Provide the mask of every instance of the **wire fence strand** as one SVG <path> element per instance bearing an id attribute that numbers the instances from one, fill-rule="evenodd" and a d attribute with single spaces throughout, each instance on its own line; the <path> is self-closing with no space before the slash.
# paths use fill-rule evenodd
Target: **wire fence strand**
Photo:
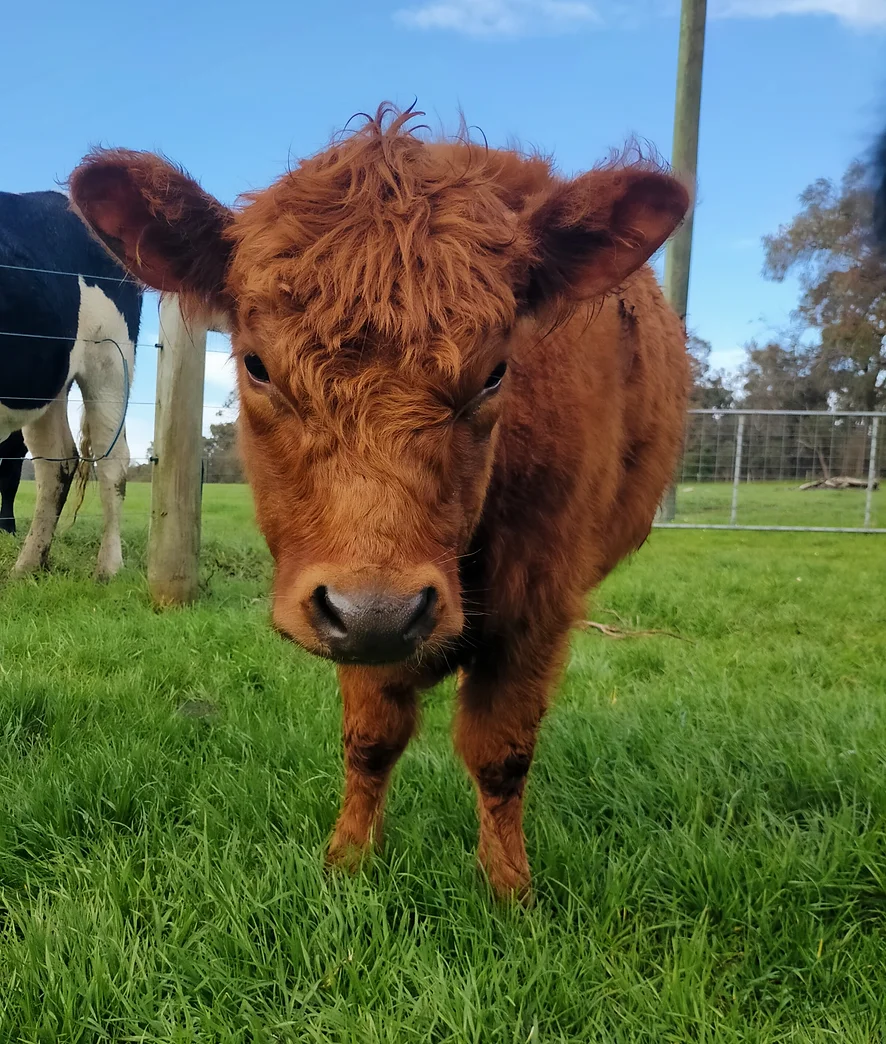
<path id="1" fill-rule="evenodd" d="M 62 270 L 49 269 L 37 267 L 4 263 L 0 263 L 0 269 L 22 271 L 35 274 L 58 275 L 67 277 L 80 278 L 98 281 L 109 281 L 120 285 L 128 283 L 142 287 L 141 283 L 124 270 L 122 276 L 108 276 Z"/>
<path id="2" fill-rule="evenodd" d="M 0 336 L 40 340 L 54 340 L 70 342 L 72 344 L 78 341 L 88 344 L 98 344 L 104 339 L 92 338 L 79 338 L 75 335 L 54 335 L 0 330 Z M 136 348 L 162 350 L 162 345 L 158 342 L 139 342 L 123 341 L 122 343 Z M 206 347 L 205 351 L 209 354 L 219 354 L 230 356 L 230 350 L 223 348 Z"/>

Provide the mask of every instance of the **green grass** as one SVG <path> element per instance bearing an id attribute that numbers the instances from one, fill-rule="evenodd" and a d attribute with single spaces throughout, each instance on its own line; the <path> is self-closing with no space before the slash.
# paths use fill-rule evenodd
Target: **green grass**
<path id="1" fill-rule="evenodd" d="M 537 901 L 529 911 L 495 906 L 474 868 L 475 821 L 471 789 L 450 745 L 451 684 L 427 694 L 422 732 L 395 772 L 385 853 L 354 879 L 324 873 L 321 854 L 336 814 L 340 783 L 339 706 L 333 671 L 277 639 L 266 625 L 269 560 L 252 526 L 244 488 L 206 487 L 204 598 L 192 609 L 154 613 L 143 576 L 147 487 L 130 487 L 124 574 L 104 589 L 89 580 L 99 536 L 92 492 L 83 517 L 56 542 L 52 575 L 0 587 L 0 1042 L 281 1042 L 548 1044 L 552 1042 L 870 1042 L 883 1040 L 886 1012 L 886 548 L 881 537 L 659 531 L 599 592 L 595 617 L 678 632 L 692 642 L 663 637 L 619 641 L 578 633 L 559 698 L 545 724 L 528 792 L 527 835 Z M 16 543 L 0 536 L 0 577 L 13 565 Z"/>
<path id="2" fill-rule="evenodd" d="M 866 490 L 800 490 L 797 483 L 757 482 L 740 484 L 737 522 L 746 525 L 782 525 L 841 527 L 863 527 L 866 496 Z M 686 482 L 678 486 L 676 522 L 725 524 L 729 522 L 733 490 L 730 482 Z M 248 494 L 239 486 L 211 486 L 206 508 L 206 524 L 211 532 L 219 532 L 229 518 L 239 529 L 249 527 L 251 516 Z M 130 483 L 127 502 L 130 532 L 140 523 L 146 528 L 150 507 L 150 485 L 143 483 Z M 872 499 L 872 526 L 886 528 L 886 489 L 875 490 Z M 33 483 L 24 483 L 17 508 L 25 529 L 33 506 Z M 91 486 L 81 513 L 88 517 L 98 517 L 101 509 L 96 489 Z"/>
<path id="3" fill-rule="evenodd" d="M 744 525 L 815 526 L 863 528 L 866 496 L 865 489 L 842 490 L 799 490 L 799 483 L 757 482 L 739 484 L 737 523 Z M 730 521 L 733 488 L 731 483 L 702 483 L 684 482 L 678 486 L 676 522 L 685 523 L 709 523 L 724 524 Z M 872 526 L 886 528 L 886 493 L 881 489 L 874 492 L 872 499 Z"/>

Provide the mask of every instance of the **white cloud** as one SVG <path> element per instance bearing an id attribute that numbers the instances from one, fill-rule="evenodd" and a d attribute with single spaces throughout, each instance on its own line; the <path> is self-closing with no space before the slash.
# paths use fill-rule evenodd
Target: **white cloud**
<path id="1" fill-rule="evenodd" d="M 222 344 L 218 345 L 209 343 L 205 361 L 205 375 L 204 394 L 205 412 L 209 422 L 214 423 L 220 420 L 215 415 L 235 387 L 235 374 L 233 362 L 228 352 L 230 346 Z"/>
<path id="2" fill-rule="evenodd" d="M 237 406 L 225 408 L 223 406 L 231 392 L 235 390 L 236 382 L 233 361 L 229 354 L 222 354 L 222 350 L 229 351 L 229 344 L 212 345 L 213 335 L 210 335 L 206 359 L 204 393 L 203 434 L 209 437 L 211 424 L 230 423 L 237 419 Z"/>
<path id="3" fill-rule="evenodd" d="M 403 24 L 420 29 L 446 29 L 472 36 L 518 36 L 532 33 L 561 32 L 577 25 L 600 22 L 600 18 L 593 6 L 583 0 L 433 0 L 417 6 L 395 11 L 395 18 Z"/>
<path id="4" fill-rule="evenodd" d="M 727 17 L 764 18 L 782 15 L 831 15 L 850 25 L 861 27 L 886 26 L 886 0 L 717 0 L 711 12 L 714 17 Z"/>
<path id="5" fill-rule="evenodd" d="M 394 18 L 408 27 L 426 30 L 448 30 L 470 36 L 516 36 L 566 31 L 584 26 L 605 24 L 597 5 L 583 0 L 428 0 L 395 11 Z M 831 16 L 850 26 L 861 28 L 886 27 L 886 0 L 713 0 L 709 9 L 710 18 L 765 18 L 808 15 Z M 622 26 L 646 22 L 650 17 L 679 14 L 679 0 L 610 0 L 603 8 L 607 15 L 605 22 Z"/>

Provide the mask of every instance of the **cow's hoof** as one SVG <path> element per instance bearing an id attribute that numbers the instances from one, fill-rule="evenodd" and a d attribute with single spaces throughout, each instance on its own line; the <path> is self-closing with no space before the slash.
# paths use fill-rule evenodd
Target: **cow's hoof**
<path id="1" fill-rule="evenodd" d="M 19 579 L 38 574 L 47 570 L 47 565 L 39 562 L 35 563 L 28 560 L 24 562 L 20 559 L 11 570 L 11 579 Z"/>
<path id="2" fill-rule="evenodd" d="M 106 583 L 113 579 L 121 569 L 123 564 L 122 557 L 118 554 L 111 553 L 106 555 L 100 554 L 96 567 L 94 578 L 97 583 Z"/>

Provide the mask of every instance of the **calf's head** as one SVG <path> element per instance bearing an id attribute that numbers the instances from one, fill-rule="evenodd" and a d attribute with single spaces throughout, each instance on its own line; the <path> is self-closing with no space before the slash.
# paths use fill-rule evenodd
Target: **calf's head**
<path id="1" fill-rule="evenodd" d="M 411 115 L 380 112 L 362 128 L 230 209 L 208 195 L 187 175 L 153 154 L 116 150 L 95 151 L 72 173 L 71 192 L 76 209 L 107 247 L 145 284 L 180 295 L 191 310 L 225 311 L 231 332 L 241 402 L 240 441 L 260 524 L 276 562 L 274 623 L 308 649 L 345 663 L 399 662 L 446 644 L 464 625 L 458 567 L 482 512 L 511 383 L 526 378 L 509 352 L 522 323 L 551 324 L 566 307 L 611 292 L 661 245 L 683 217 L 689 201 L 683 185 L 647 163 L 612 163 L 569 181 L 553 176 L 546 161 L 464 144 L 428 143 L 406 126 Z"/>

